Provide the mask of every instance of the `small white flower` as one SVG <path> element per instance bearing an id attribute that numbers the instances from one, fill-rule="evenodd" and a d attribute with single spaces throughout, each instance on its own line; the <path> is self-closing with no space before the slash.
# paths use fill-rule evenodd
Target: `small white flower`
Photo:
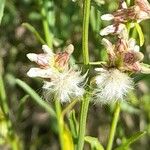
<path id="1" fill-rule="evenodd" d="M 138 22 L 142 22 L 140 21 L 148 19 L 150 18 L 150 5 L 148 1 L 146 0 L 135 0 L 135 11 L 137 11 L 137 14 Z"/>
<path id="2" fill-rule="evenodd" d="M 108 70 L 101 70 L 98 75 L 94 78 L 94 81 L 96 85 L 96 89 L 95 87 L 93 94 L 94 95 L 93 100 L 97 102 L 99 102 L 103 104 L 111 103 L 111 102 L 123 100 L 124 96 L 126 96 L 128 92 L 132 89 L 133 89 L 133 80 L 126 74 L 121 72 L 117 69 L 112 69 Z"/>
<path id="3" fill-rule="evenodd" d="M 41 67 L 45 67 L 44 68 L 48 66 L 49 66 L 49 67 L 54 65 L 54 59 L 55 55 L 52 51 L 47 45 L 43 45 L 42 48 L 44 52 L 45 53 L 39 54 L 31 53 L 27 54 L 27 56 L 29 60 L 34 62 L 41 66 Z"/>
<path id="4" fill-rule="evenodd" d="M 105 14 L 101 16 L 101 19 L 104 20 L 109 21 L 114 19 L 114 16 L 111 14 Z"/>
<path id="5" fill-rule="evenodd" d="M 121 5 L 123 7 L 121 8 L 127 9 L 127 5 L 125 1 L 123 1 Z"/>
<path id="6" fill-rule="evenodd" d="M 71 100 L 72 99 L 82 97 L 84 93 L 84 83 L 86 76 L 86 74 L 82 76 L 80 74 L 82 73 L 79 71 L 69 70 L 69 71 L 57 74 L 56 77 L 53 78 L 52 77 L 50 82 L 46 81 L 45 82 L 43 87 L 45 95 L 45 97 L 49 99 L 53 99 L 55 97 L 63 103 L 64 102 L 70 102 Z"/>
<path id="7" fill-rule="evenodd" d="M 113 53 L 114 55 L 114 50 L 115 46 L 108 40 L 105 38 L 103 38 L 102 41 L 102 45 L 104 45 L 107 51 L 107 53 L 111 53 L 112 54 Z"/>
<path id="8" fill-rule="evenodd" d="M 136 52 L 139 52 L 140 48 L 137 44 L 136 46 L 136 42 L 135 39 L 131 38 L 128 40 L 129 50 Z"/>
<path id="9" fill-rule="evenodd" d="M 117 26 L 116 27 L 113 23 L 113 25 L 110 25 L 101 30 L 100 33 L 101 36 L 105 36 L 109 34 L 115 34 L 113 33 L 117 34 L 121 34 L 125 32 L 123 31 L 127 29 L 126 28 L 124 24 L 120 24 Z"/>
<path id="10" fill-rule="evenodd" d="M 58 75 L 58 71 L 54 69 L 49 68 L 47 69 L 35 68 L 31 68 L 27 73 L 28 76 L 31 77 L 37 77 L 46 78 L 44 79 L 48 78 L 47 79 L 52 77 L 56 75 L 57 73 Z"/>
<path id="11" fill-rule="evenodd" d="M 100 31 L 100 35 L 105 36 L 103 35 L 114 34 L 120 34 L 122 31 L 122 24 L 127 23 L 129 21 L 131 22 L 130 25 L 131 28 L 135 26 L 134 22 L 135 22 L 136 19 L 137 23 L 139 23 L 144 20 L 149 19 L 150 19 L 150 5 L 148 1 L 146 0 L 135 0 L 134 3 L 136 4 L 127 8 L 127 5 L 125 1 L 121 1 L 119 9 L 111 14 L 105 14 L 101 16 L 101 19 L 106 21 L 113 20 L 113 24 L 108 26 Z"/>

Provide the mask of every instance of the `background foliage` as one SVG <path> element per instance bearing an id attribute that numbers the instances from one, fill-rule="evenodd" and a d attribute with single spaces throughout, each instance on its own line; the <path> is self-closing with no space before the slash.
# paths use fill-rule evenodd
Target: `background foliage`
<path id="1" fill-rule="evenodd" d="M 45 42 L 38 38 L 36 31 L 31 26 L 21 23 L 28 23 L 36 29 L 43 39 L 45 39 L 42 19 L 41 2 L 40 0 L 6 0 L 4 14 L 0 28 L 0 70 L 3 74 L 7 99 L 9 103 L 10 115 L 15 130 L 21 139 L 26 150 L 51 150 L 59 149 L 58 146 L 57 128 L 55 120 L 38 105 L 37 101 L 34 101 L 34 97 L 28 96 L 29 93 L 23 91 L 16 83 L 15 77 L 27 82 L 39 95 L 42 95 L 42 81 L 39 79 L 31 79 L 27 77 L 26 73 L 31 66 L 31 64 L 26 57 L 27 53 L 32 52 L 41 53 L 41 45 Z M 150 144 L 150 75 L 134 75 L 134 79 L 136 83 L 136 90 L 132 93 L 130 93 L 128 101 L 122 104 L 122 108 L 121 117 L 119 121 L 117 133 L 115 141 L 115 147 L 120 144 L 121 140 L 125 141 L 139 130 L 147 132 L 139 141 L 135 143 L 128 149 L 145 150 L 149 150 Z M 44 6 L 47 10 L 45 18 L 47 17 L 50 30 L 50 35 L 53 39 L 54 50 L 60 51 L 67 44 L 71 43 L 76 47 L 71 62 L 82 62 L 81 40 L 82 24 L 82 0 L 44 0 Z M 89 39 L 90 61 L 106 60 L 106 52 L 104 48 L 101 44 L 102 37 L 99 34 L 100 29 L 106 26 L 107 22 L 101 21 L 100 16 L 106 13 L 111 12 L 117 9 L 117 1 L 107 0 L 92 0 L 89 35 Z M 89 110 L 87 128 L 87 135 L 93 136 L 98 138 L 102 144 L 106 145 L 112 114 L 113 106 L 107 106 L 95 105 L 91 103 Z M 145 56 L 144 63 L 149 63 L 150 57 L 150 20 L 146 20 L 142 25 L 145 39 L 145 43 L 141 50 Z M 75 107 L 77 120 L 78 120 L 79 108 L 79 103 Z M 0 117 L 0 132 L 4 131 L 1 116 Z M 5 143 L 0 149 L 6 147 L 7 143 Z M 134 32 L 134 36 L 138 39 L 137 33 Z M 0 12 L 4 6 L 0 5 Z M 90 145 L 86 144 L 86 148 L 88 149 Z M 95 73 L 91 71 L 91 76 Z M 0 144 L 4 142 L 0 139 Z M 67 116 L 65 121 L 68 122 Z M 1 3 L 5 0 L 1 0 L 0 3 Z M 88 144 L 88 138 L 86 140 Z"/>

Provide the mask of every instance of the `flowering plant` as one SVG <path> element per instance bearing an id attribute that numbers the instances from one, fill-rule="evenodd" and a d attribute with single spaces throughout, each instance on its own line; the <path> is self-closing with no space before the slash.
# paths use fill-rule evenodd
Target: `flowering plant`
<path id="1" fill-rule="evenodd" d="M 58 150 L 82 150 L 86 149 L 97 150 L 123 150 L 132 149 L 131 144 L 137 140 L 147 132 L 147 136 L 144 137 L 141 142 L 133 145 L 133 149 L 149 149 L 150 121 L 150 103 L 149 99 L 150 95 L 149 89 L 149 81 L 150 67 L 148 63 L 150 58 L 149 51 L 150 31 L 148 27 L 150 16 L 150 5 L 148 0 L 121 0 L 117 1 L 107 0 L 85 0 L 81 1 L 73 0 L 66 2 L 66 0 L 42 0 L 34 1 L 25 0 L 19 1 L 15 0 L 11 1 L 0 0 L 0 19 L 1 27 L 6 30 L 0 30 L 2 36 L 0 41 L 0 145 L 0 150 L 24 150 L 28 149 L 33 150 L 38 149 L 43 150 L 47 149 Z M 42 45 L 41 52 L 32 53 L 30 49 L 36 49 Z M 33 25 L 26 23 L 21 24 L 23 20 L 31 21 Z M 68 45 L 65 47 L 66 43 L 74 43 Z M 32 34 L 32 35 L 26 30 L 27 28 Z M 37 92 L 42 89 L 42 93 Z M 109 123 L 111 118 L 113 123 Z M 6 10 L 3 9 L 6 4 Z M 36 80 L 30 79 L 35 77 Z M 34 67 L 30 65 L 33 63 Z"/>
<path id="2" fill-rule="evenodd" d="M 43 45 L 42 48 L 44 52 L 43 54 L 37 54 L 31 53 L 27 54 L 27 57 L 32 61 L 36 62 L 39 66 L 39 68 L 32 68 L 28 71 L 27 75 L 30 77 L 39 77 L 44 78 L 44 83 L 43 87 L 45 95 L 48 96 L 47 99 L 50 98 L 50 99 L 55 98 L 61 101 L 62 102 L 67 102 L 71 101 L 71 99 L 83 96 L 84 92 L 83 83 L 85 79 L 86 75 L 82 76 L 80 75 L 81 71 L 75 71 L 73 68 L 69 67 L 68 60 L 69 62 L 69 58 L 72 53 L 74 49 L 73 45 L 71 43 L 65 50 L 64 52 L 60 52 L 55 54 L 52 51 L 47 45 Z"/>

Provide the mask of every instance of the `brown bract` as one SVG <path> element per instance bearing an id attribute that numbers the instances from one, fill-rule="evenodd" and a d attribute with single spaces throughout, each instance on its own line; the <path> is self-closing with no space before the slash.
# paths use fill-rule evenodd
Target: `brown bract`
<path id="1" fill-rule="evenodd" d="M 139 48 L 136 44 L 135 46 L 135 40 L 133 39 L 125 40 L 127 39 L 119 38 L 115 45 L 108 44 L 112 46 L 110 47 L 108 47 L 105 42 L 104 45 L 106 46 L 109 59 L 108 60 L 108 68 L 115 67 L 122 71 L 136 72 L 140 72 L 141 70 L 140 62 L 143 58 L 144 57 L 142 53 L 140 51 L 139 53 Z M 106 40 L 102 40 L 108 43 L 107 44 L 109 43 L 108 40 L 104 39 Z"/>

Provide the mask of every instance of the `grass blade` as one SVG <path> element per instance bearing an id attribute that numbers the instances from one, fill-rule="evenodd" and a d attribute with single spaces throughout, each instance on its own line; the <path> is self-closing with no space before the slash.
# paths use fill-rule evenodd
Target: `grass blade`
<path id="1" fill-rule="evenodd" d="M 52 116 L 56 116 L 55 112 L 54 111 L 49 104 L 42 99 L 33 89 L 24 82 L 19 79 L 16 79 L 16 81 L 17 85 L 21 87 L 27 94 L 29 94 L 34 101 L 35 102 L 44 109 L 46 110 L 44 111 L 46 111 Z"/>
<path id="2" fill-rule="evenodd" d="M 43 39 L 38 32 L 31 24 L 27 23 L 23 23 L 22 26 L 26 27 L 29 31 L 33 33 L 38 41 L 42 43 L 40 44 L 46 44 L 46 43 Z"/>
<path id="3" fill-rule="evenodd" d="M 130 138 L 126 140 L 126 142 L 122 144 L 122 145 L 115 149 L 116 150 L 127 150 L 129 146 L 143 136 L 146 132 L 145 131 L 141 131 L 139 132 L 138 132 L 130 137 Z"/>
<path id="4" fill-rule="evenodd" d="M 2 20 L 2 18 L 4 13 L 2 12 L 4 12 L 5 0 L 0 0 L 0 24 Z"/>

